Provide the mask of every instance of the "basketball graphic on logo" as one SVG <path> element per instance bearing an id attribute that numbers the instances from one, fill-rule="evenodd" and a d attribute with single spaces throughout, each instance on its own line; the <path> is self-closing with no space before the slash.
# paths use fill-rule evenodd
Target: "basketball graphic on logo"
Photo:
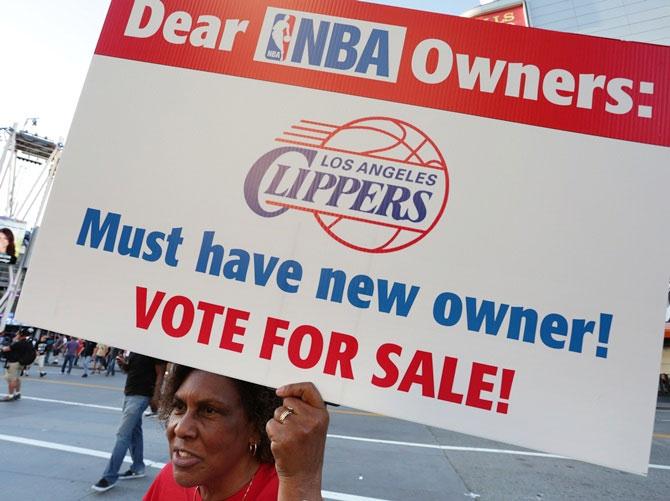
<path id="1" fill-rule="evenodd" d="M 446 162 L 433 140 L 417 127 L 405 121 L 387 117 L 365 117 L 340 125 L 310 120 L 301 120 L 276 139 L 282 146 L 267 152 L 254 163 L 245 180 L 244 193 L 248 206 L 257 214 L 266 218 L 278 217 L 287 212 L 312 214 L 325 233 L 341 244 L 355 250 L 370 253 L 386 253 L 401 250 L 419 241 L 432 231 L 444 212 L 449 192 L 449 180 Z"/>
<path id="2" fill-rule="evenodd" d="M 426 228 L 421 229 L 368 221 L 364 223 L 354 219 L 320 214 L 315 214 L 316 219 L 325 231 L 340 243 L 357 250 L 376 253 L 393 252 L 407 247 L 417 242 L 431 231 L 440 218 L 446 205 L 449 186 L 446 162 L 432 140 L 418 128 L 406 122 L 396 119 L 384 117 L 370 117 L 352 121 L 337 128 L 323 141 L 323 146 L 329 149 L 347 151 L 380 160 L 388 159 L 399 162 L 411 169 L 426 170 L 439 175 L 443 180 L 444 192 L 435 196 L 442 195 L 442 202 Z M 361 224 L 367 225 L 361 232 Z"/>

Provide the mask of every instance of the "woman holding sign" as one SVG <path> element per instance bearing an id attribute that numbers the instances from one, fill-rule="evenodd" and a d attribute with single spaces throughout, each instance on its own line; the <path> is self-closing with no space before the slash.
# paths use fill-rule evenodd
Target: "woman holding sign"
<path id="1" fill-rule="evenodd" d="M 183 366 L 174 366 L 167 382 L 159 411 L 166 428 L 171 460 L 160 473 L 144 497 L 144 501 L 173 500 L 225 500 L 230 501 L 321 500 L 321 478 L 328 418 L 326 407 L 317 389 L 310 383 L 289 384 L 276 390 Z"/>

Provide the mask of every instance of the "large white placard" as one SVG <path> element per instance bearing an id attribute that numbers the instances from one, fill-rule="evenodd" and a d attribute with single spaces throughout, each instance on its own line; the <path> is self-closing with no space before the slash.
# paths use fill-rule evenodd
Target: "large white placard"
<path id="1" fill-rule="evenodd" d="M 304 2 L 284 2 L 257 18 L 241 6 L 219 7 L 221 19 L 235 19 L 243 59 L 260 74 L 192 68 L 184 57 L 171 65 L 168 54 L 112 57 L 106 43 L 164 44 L 187 50 L 208 50 L 217 57 L 234 57 L 237 40 L 224 49 L 198 47 L 169 26 L 151 36 L 124 36 L 132 8 L 153 2 L 115 1 L 84 89 L 23 292 L 18 317 L 24 322 L 270 386 L 312 379 L 329 401 L 632 471 L 645 472 L 649 454 L 668 274 L 667 193 L 670 177 L 668 148 L 659 142 L 619 138 L 612 134 L 514 120 L 408 102 L 409 98 L 327 88 L 330 82 L 381 86 L 402 85 L 413 67 L 421 86 L 433 85 L 417 68 L 410 43 L 421 53 L 416 31 L 431 39 L 425 20 L 517 36 L 517 29 L 383 7 L 320 8 L 311 33 L 316 37 L 318 21 L 367 16 L 359 35 L 381 39 L 364 67 L 363 42 L 347 77 L 347 48 L 333 55 L 332 68 L 319 72 L 319 85 L 288 80 L 314 74 L 307 55 L 283 65 L 280 46 L 266 52 L 279 59 L 263 63 L 263 47 L 273 43 L 269 30 L 279 22 L 294 55 L 306 17 Z M 406 59 L 388 79 L 366 74 L 382 71 L 383 35 L 374 35 L 374 25 L 387 26 Z M 179 4 L 197 20 L 196 2 L 164 2 L 167 10 Z M 565 97 L 545 80 L 544 94 Z M 462 59 L 455 56 L 452 70 L 464 72 Z M 513 108 L 500 85 L 501 106 Z M 288 72 L 276 79 L 263 72 Z M 539 105 L 560 107 L 543 98 Z"/>

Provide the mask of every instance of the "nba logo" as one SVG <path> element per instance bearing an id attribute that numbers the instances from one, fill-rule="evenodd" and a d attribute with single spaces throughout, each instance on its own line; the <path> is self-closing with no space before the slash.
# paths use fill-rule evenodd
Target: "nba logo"
<path id="1" fill-rule="evenodd" d="M 267 59 L 278 61 L 285 61 L 287 56 L 290 43 L 291 42 L 296 18 L 292 15 L 284 14 L 277 14 L 273 23 L 271 35 L 269 39 L 267 49 L 265 54 Z"/>

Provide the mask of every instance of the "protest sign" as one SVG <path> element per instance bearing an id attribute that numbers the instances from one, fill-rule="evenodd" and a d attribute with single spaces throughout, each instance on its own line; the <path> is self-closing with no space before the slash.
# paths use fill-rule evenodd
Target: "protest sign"
<path id="1" fill-rule="evenodd" d="M 646 472 L 650 448 L 668 272 L 667 187 L 670 183 L 669 48 L 523 28 L 357 2 L 113 0 L 86 82 L 29 271 L 18 314 L 24 322 L 267 385 L 312 379 L 329 401 L 635 472 Z"/>

